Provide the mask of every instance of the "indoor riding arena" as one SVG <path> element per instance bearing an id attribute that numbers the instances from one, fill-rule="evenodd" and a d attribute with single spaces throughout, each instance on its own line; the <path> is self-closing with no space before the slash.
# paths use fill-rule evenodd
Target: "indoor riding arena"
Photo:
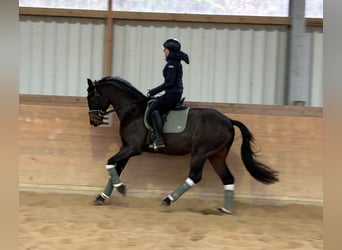
<path id="1" fill-rule="evenodd" d="M 304 0 L 272 1 L 272 10 L 256 1 L 254 6 L 242 5 L 227 6 L 221 1 L 182 1 L 171 7 L 155 1 L 121 1 L 117 0 L 87 1 L 88 6 L 78 6 L 78 1 L 67 1 L 58 6 L 47 6 L 45 1 L 20 1 L 20 36 L 19 157 L 19 250 L 152 249 L 162 250 L 181 249 L 244 249 L 249 250 L 288 249 L 314 250 L 323 249 L 323 113 L 322 45 L 323 35 L 323 16 L 317 16 L 321 1 L 316 2 L 314 15 L 310 16 Z M 103 191 L 109 177 L 106 168 L 107 160 L 120 150 L 121 140 L 119 133 L 120 122 L 115 112 L 106 115 L 108 124 L 96 127 L 90 125 L 87 101 L 87 79 L 98 80 L 105 76 L 121 76 L 144 94 L 163 81 L 162 71 L 164 63 L 162 44 L 168 37 L 175 37 L 181 41 L 183 51 L 189 54 L 190 64 L 183 64 L 185 104 L 191 108 L 214 108 L 230 118 L 244 123 L 254 136 L 257 159 L 278 172 L 279 182 L 268 185 L 258 182 L 248 172 L 241 159 L 242 138 L 239 129 L 235 129 L 235 138 L 226 162 L 235 178 L 235 193 L 233 214 L 225 214 L 218 210 L 224 200 L 224 186 L 209 162 L 205 163 L 202 180 L 168 207 L 160 206 L 162 200 L 187 179 L 189 173 L 190 155 L 174 156 L 146 152 L 130 159 L 120 177 L 128 189 L 125 197 L 115 190 L 102 206 L 94 205 L 94 198 Z M 277 3 L 280 12 L 274 15 Z"/>

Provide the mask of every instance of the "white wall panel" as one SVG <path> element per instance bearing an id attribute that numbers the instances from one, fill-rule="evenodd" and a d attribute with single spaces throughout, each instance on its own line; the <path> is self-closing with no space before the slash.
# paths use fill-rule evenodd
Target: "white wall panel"
<path id="1" fill-rule="evenodd" d="M 285 52 L 280 50 L 278 44 L 280 39 L 279 32 L 273 30 L 266 32 L 264 49 L 265 53 L 265 59 L 261 62 L 264 62 L 264 66 L 263 70 L 264 74 L 264 82 L 262 90 L 263 92 L 263 104 L 276 104 L 276 97 L 277 85 L 280 87 L 285 85 L 286 83 L 285 79 L 285 75 L 279 75 L 278 79 L 277 76 L 280 72 L 277 71 L 277 67 L 282 67 L 283 69 L 287 68 L 282 64 L 277 64 L 277 60 L 278 61 L 286 62 L 286 54 L 281 54 Z"/>
<path id="2" fill-rule="evenodd" d="M 255 65 L 252 72 L 251 73 L 251 78 L 253 79 L 251 89 L 252 93 L 252 102 L 257 103 L 258 103 L 262 102 L 263 98 L 264 86 L 264 76 L 265 74 L 263 64 L 258 62 L 264 62 L 265 60 L 266 53 L 265 52 L 265 45 L 266 47 L 265 40 L 266 32 L 263 30 L 259 31 L 255 31 L 253 39 L 254 39 L 252 56 L 252 64 Z"/>
<path id="3" fill-rule="evenodd" d="M 44 94 L 49 95 L 86 96 L 86 78 L 99 78 L 103 76 L 104 29 L 104 21 L 92 19 L 49 17 L 20 17 L 20 85 L 19 90 L 21 94 Z"/>
<path id="4" fill-rule="evenodd" d="M 249 103 L 250 98 L 251 100 L 251 95 L 254 94 L 251 90 L 252 86 L 252 82 L 251 74 L 253 69 L 252 64 L 252 54 L 253 33 L 251 32 L 245 31 L 241 33 L 240 40 L 240 62 L 241 66 L 239 67 L 238 98 L 238 102 L 241 103 Z M 260 64 L 261 62 L 260 61 L 258 60 Z"/>
<path id="5" fill-rule="evenodd" d="M 144 93 L 150 88 L 154 87 L 163 81 L 162 71 L 165 61 L 161 45 L 167 37 L 176 37 L 181 40 L 184 51 L 190 55 L 190 65 L 183 63 L 185 92 L 184 96 L 191 101 L 266 104 L 284 104 L 286 99 L 287 83 L 287 69 L 288 31 L 284 26 L 216 24 L 116 20 L 114 24 L 113 41 L 113 75 L 118 75 L 130 81 Z M 20 85 L 19 90 L 21 94 L 38 94 L 80 96 L 86 96 L 86 78 L 99 79 L 103 76 L 105 21 L 98 19 L 20 16 Z M 305 45 L 309 47 L 312 52 L 308 62 L 310 70 L 311 90 L 311 106 L 323 106 L 322 60 L 323 54 L 323 34 L 320 28 L 307 29 L 309 44 Z"/>
<path id="6" fill-rule="evenodd" d="M 241 30 L 239 29 L 232 29 L 227 32 L 228 34 L 227 48 L 228 52 L 226 66 L 227 64 L 227 78 L 226 83 L 228 86 L 226 87 L 227 99 L 227 100 L 231 100 L 228 102 L 236 103 L 239 101 L 238 97 L 239 83 L 239 71 L 241 60 L 240 62 L 240 57 L 239 57 L 241 49 L 240 38 Z M 228 88 L 229 85 L 229 90 Z"/>
<path id="7" fill-rule="evenodd" d="M 322 85 L 323 79 L 323 34 L 321 30 L 315 30 L 310 33 L 311 35 L 311 50 L 312 48 L 311 56 L 312 54 L 311 63 L 311 101 L 310 106 L 315 106 L 322 107 L 323 105 L 323 83 Z"/>
<path id="8" fill-rule="evenodd" d="M 168 37 L 176 37 L 180 39 L 183 46 L 182 50 L 188 53 L 190 57 L 190 66 L 183 63 L 185 88 L 184 95 L 189 101 L 220 102 L 266 104 L 280 104 L 279 96 L 284 94 L 283 90 L 286 83 L 286 51 L 279 45 L 287 42 L 287 29 L 283 27 L 269 26 L 227 25 L 222 24 L 172 23 L 168 22 L 156 24 L 152 22 L 130 21 L 116 21 L 114 27 L 114 56 L 113 73 L 130 81 L 143 92 L 161 83 L 163 79 L 161 71 L 165 63 L 161 46 Z M 279 95 L 278 91 L 283 91 Z"/>
<path id="9" fill-rule="evenodd" d="M 287 39 L 288 34 L 283 32 L 279 33 L 278 32 L 279 37 L 277 47 L 278 45 L 278 50 L 281 57 L 276 61 L 277 69 L 276 78 L 275 82 L 282 82 L 285 78 L 285 82 L 287 81 L 287 77 L 288 73 L 287 72 L 288 68 L 283 65 L 287 60 L 288 46 L 288 37 Z M 276 84 L 275 96 L 275 100 L 274 104 L 279 105 L 283 105 L 285 102 L 287 92 L 287 88 L 286 84 Z"/>

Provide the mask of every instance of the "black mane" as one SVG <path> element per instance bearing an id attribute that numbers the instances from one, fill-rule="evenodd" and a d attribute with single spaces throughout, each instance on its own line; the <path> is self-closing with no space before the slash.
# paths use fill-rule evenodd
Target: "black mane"
<path id="1" fill-rule="evenodd" d="M 143 96 L 145 97 L 145 95 L 131 84 L 131 83 L 124 79 L 118 76 L 108 76 L 104 77 L 100 80 L 96 82 L 96 85 L 101 84 L 112 84 L 117 87 L 123 90 L 123 89 L 128 90 L 132 93 L 136 95 Z"/>

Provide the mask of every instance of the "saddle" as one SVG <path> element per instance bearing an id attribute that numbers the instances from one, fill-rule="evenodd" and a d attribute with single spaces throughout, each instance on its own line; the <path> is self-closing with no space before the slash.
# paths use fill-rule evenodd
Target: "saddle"
<path id="1" fill-rule="evenodd" d="M 184 96 L 177 104 L 177 105 L 166 114 L 162 115 L 163 127 L 163 133 L 179 133 L 183 132 L 186 126 L 186 125 L 188 114 L 190 108 L 184 104 L 185 97 Z M 153 128 L 151 124 L 150 123 L 150 108 L 153 103 L 156 102 L 156 98 L 152 98 L 152 99 L 148 101 L 146 110 L 145 111 L 144 120 L 145 126 L 151 133 L 153 132 Z"/>

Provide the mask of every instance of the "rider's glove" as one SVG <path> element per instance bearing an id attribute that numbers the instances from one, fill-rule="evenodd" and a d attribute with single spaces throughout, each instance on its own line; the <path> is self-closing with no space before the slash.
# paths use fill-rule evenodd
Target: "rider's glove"
<path id="1" fill-rule="evenodd" d="M 151 94 L 151 90 L 149 88 L 147 92 L 147 97 L 151 97 L 152 95 Z"/>

